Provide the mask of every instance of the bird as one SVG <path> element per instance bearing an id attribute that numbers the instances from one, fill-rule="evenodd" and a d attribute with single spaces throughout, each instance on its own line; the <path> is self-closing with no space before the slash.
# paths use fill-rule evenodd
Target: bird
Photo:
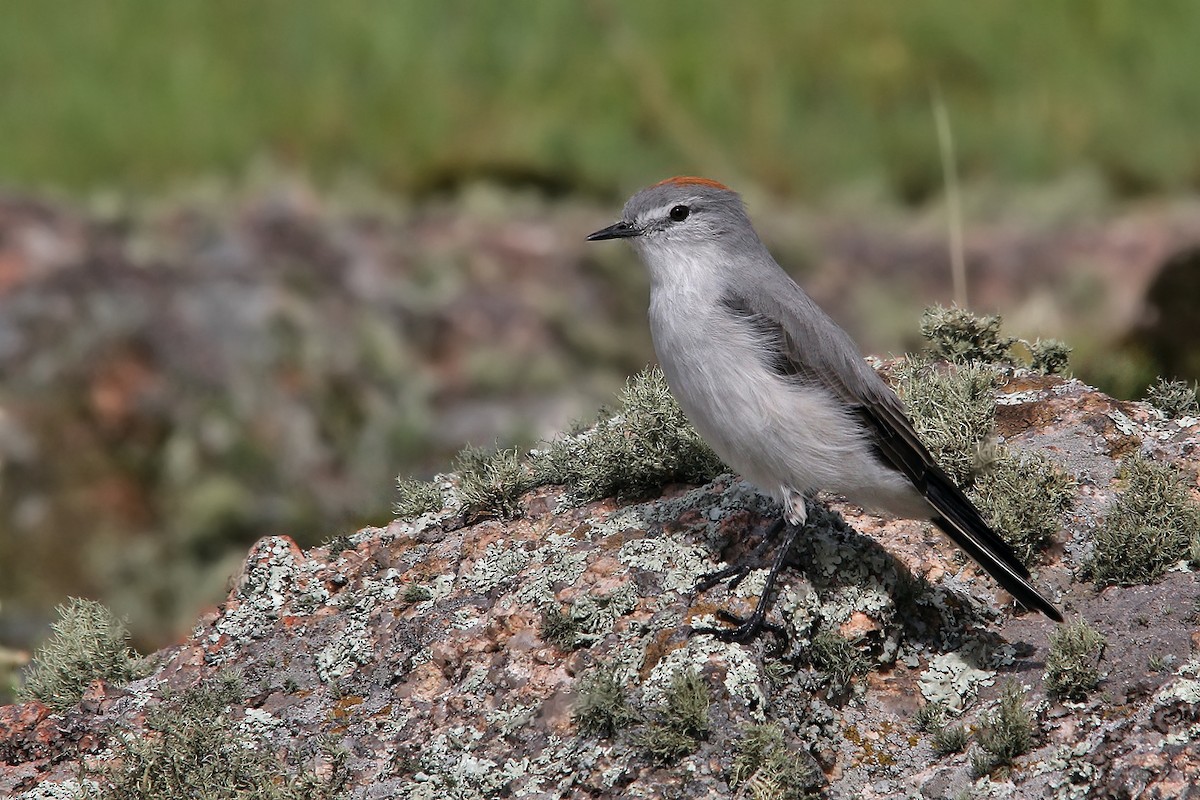
<path id="1" fill-rule="evenodd" d="M 819 490 L 842 496 L 854 504 L 903 518 L 931 520 L 1023 606 L 1061 623 L 1061 612 L 1032 585 L 1030 572 L 949 475 L 939 465 L 917 433 L 899 396 L 863 357 L 855 342 L 777 263 L 755 231 L 740 195 L 719 181 L 681 175 L 661 181 L 632 195 L 617 222 L 587 236 L 588 241 L 623 239 L 630 243 L 650 274 L 648 321 L 657 359 L 673 396 L 702 438 L 743 479 L 782 505 L 783 513 L 761 545 L 785 530 L 757 607 L 747 619 L 724 613 L 721 618 L 737 627 L 703 630 L 728 641 L 748 641 L 764 628 L 783 632 L 766 621 L 766 601 L 789 551 L 807 521 L 807 503 Z M 750 570 L 742 564 L 700 578 L 698 592 L 732 576 L 731 587 Z"/>

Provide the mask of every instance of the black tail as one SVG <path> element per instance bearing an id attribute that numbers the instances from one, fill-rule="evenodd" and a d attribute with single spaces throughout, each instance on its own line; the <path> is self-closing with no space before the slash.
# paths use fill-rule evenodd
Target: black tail
<path id="1" fill-rule="evenodd" d="M 938 513 L 933 520 L 949 537 L 1025 607 L 1039 611 L 1056 622 L 1063 622 L 1063 617 L 1056 607 L 1039 593 L 1029 582 L 1030 574 L 1015 552 L 984 520 L 977 509 L 952 480 L 938 467 L 927 472 L 924 495 Z"/>
<path id="2" fill-rule="evenodd" d="M 933 520 L 961 548 L 977 562 L 1005 589 L 1027 608 L 1038 610 L 1056 622 L 1063 622 L 1062 614 L 1029 583 L 1030 573 L 1010 546 L 991 528 L 953 480 L 944 472 L 922 442 L 905 414 L 898 398 L 880 381 L 880 388 L 875 397 L 854 406 L 873 438 L 873 442 L 884 463 L 889 463 L 908 478 L 937 512 Z"/>

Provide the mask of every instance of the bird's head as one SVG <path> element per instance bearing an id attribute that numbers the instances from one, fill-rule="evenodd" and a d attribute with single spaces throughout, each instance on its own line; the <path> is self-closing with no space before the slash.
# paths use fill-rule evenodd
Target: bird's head
<path id="1" fill-rule="evenodd" d="M 731 265 L 737 253 L 757 253 L 762 246 L 751 225 L 740 196 L 724 185 L 712 180 L 694 177 L 673 177 L 642 190 L 626 203 L 620 221 L 587 237 L 589 241 L 628 239 L 651 270 L 652 276 L 661 271 L 694 270 L 705 264 Z M 715 259 L 708 255 L 724 256 Z"/>

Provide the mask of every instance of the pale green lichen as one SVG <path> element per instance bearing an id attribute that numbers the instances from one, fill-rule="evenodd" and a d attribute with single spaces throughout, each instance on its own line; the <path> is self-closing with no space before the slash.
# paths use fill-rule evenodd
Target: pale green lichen
<path id="1" fill-rule="evenodd" d="M 687 420 L 668 388 L 661 369 L 653 367 L 629 379 L 619 397 L 616 414 L 598 419 L 588 430 L 557 439 L 538 455 L 536 467 L 539 482 L 565 485 L 572 496 L 581 502 L 613 496 L 622 499 L 638 499 L 655 492 L 668 483 L 705 483 L 725 471 L 725 467 Z"/>
<path id="2" fill-rule="evenodd" d="M 815 796 L 823 777 L 811 759 L 786 747 L 784 731 L 779 723 L 744 725 L 735 741 L 735 757 L 729 780 L 730 788 L 738 790 L 738 796 L 758 800 L 802 800 Z"/>
<path id="3" fill-rule="evenodd" d="M 972 363 L 946 368 L 911 358 L 898 365 L 894 371 L 898 391 L 904 400 L 915 429 L 940 465 L 960 485 L 969 484 L 993 459 L 991 442 L 994 434 L 996 373 L 989 366 Z"/>
<path id="4" fill-rule="evenodd" d="M 90 779 L 77 780 L 73 779 L 68 779 L 60 782 L 42 781 L 32 788 L 13 796 L 13 800 L 80 800 L 84 798 L 94 797 L 100 793 L 102 787 L 97 781 Z"/>
<path id="5" fill-rule="evenodd" d="M 1200 680 L 1184 678 L 1164 688 L 1157 699 L 1160 704 L 1172 700 L 1179 700 L 1193 705 L 1200 704 Z"/>
<path id="6" fill-rule="evenodd" d="M 638 596 L 633 583 L 625 583 L 609 594 L 588 593 L 578 598 L 566 609 L 552 607 L 544 610 L 539 635 L 546 641 L 566 650 L 589 646 L 600 640 L 611 630 L 616 619 L 627 614 L 636 607 Z"/>
<path id="7" fill-rule="evenodd" d="M 982 718 L 976 736 L 979 752 L 974 755 L 971 762 L 972 770 L 976 777 L 988 774 L 999 768 L 1011 766 L 1015 758 L 1027 752 L 1032 748 L 1034 737 L 1034 723 L 1032 714 L 1023 703 L 1024 691 L 1019 685 L 1010 682 L 1006 684 L 996 707 L 993 711 Z"/>
<path id="8" fill-rule="evenodd" d="M 1086 739 L 1069 746 L 1065 745 L 1055 748 L 1050 756 L 1040 758 L 1034 763 L 1029 765 L 1029 777 L 1047 776 L 1048 796 L 1051 800 L 1083 800 L 1093 797 L 1100 768 L 1088 758 L 1093 755 L 1095 744 L 1092 740 Z"/>
<path id="9" fill-rule="evenodd" d="M 929 659 L 928 666 L 919 676 L 919 686 L 923 696 L 931 703 L 941 703 L 950 710 L 960 711 L 976 697 L 981 686 L 989 686 L 994 683 L 995 671 L 985 668 L 985 656 L 979 643 L 973 640 L 956 651 L 934 655 Z"/>
<path id="10" fill-rule="evenodd" d="M 1184 381 L 1173 381 L 1159 377 L 1154 384 L 1148 387 L 1145 399 L 1168 418 L 1196 417 L 1200 415 L 1200 385 L 1194 383 L 1190 385 Z"/>
<path id="11" fill-rule="evenodd" d="M 638 596 L 636 586 L 631 582 L 622 584 L 611 592 L 606 594 L 595 592 L 582 595 L 571 604 L 570 615 L 577 627 L 577 635 L 582 642 L 589 644 L 598 641 L 612 629 L 615 620 L 633 611 L 637 607 Z"/>
<path id="12" fill-rule="evenodd" d="M 215 657 L 219 664 L 234 656 L 234 642 L 265 636 L 271 631 L 289 599 L 299 608 L 316 608 L 330 601 L 331 596 L 323 581 L 314 578 L 323 565 L 297 554 L 294 543 L 285 537 L 266 537 L 254 545 L 246 560 L 246 565 L 236 588 L 237 603 L 220 616 L 214 626 L 214 634 L 228 636 L 228 642 Z"/>
<path id="13" fill-rule="evenodd" d="M 483 594 L 503 584 L 510 583 L 512 578 L 522 571 L 533 559 L 533 554 L 527 550 L 522 542 L 508 543 L 503 539 L 489 544 L 484 553 L 473 565 L 472 572 L 464 576 L 465 584 L 474 591 Z"/>
<path id="14" fill-rule="evenodd" d="M 317 674 L 324 683 L 331 684 L 354 673 L 360 666 L 370 663 L 375 654 L 375 644 L 364 617 L 357 614 L 344 614 L 345 621 L 343 629 L 335 636 L 331 636 L 326 644 L 315 655 L 315 666 Z"/>
<path id="15" fill-rule="evenodd" d="M 781 583 L 773 611 L 782 617 L 788 627 L 790 645 L 799 658 L 810 650 L 813 638 L 848 621 L 857 613 L 866 614 L 881 627 L 864 654 L 874 663 L 887 664 L 896 658 L 906 626 L 925 626 L 933 612 L 925 614 L 937 599 L 938 591 L 917 601 L 906 589 L 912 582 L 908 571 L 873 540 L 852 530 L 838 513 L 821 506 L 813 506 L 809 513 L 809 524 L 800 540 L 796 542 L 791 558 L 804 565 L 805 582 L 790 580 Z"/>
<path id="16" fill-rule="evenodd" d="M 450 622 L 452 629 L 462 631 L 470 630 L 480 624 L 483 619 L 482 614 L 472 607 L 464 607 L 456 610 L 452 613 Z"/>
<path id="17" fill-rule="evenodd" d="M 529 553 L 528 565 L 524 567 L 519 585 L 515 587 L 514 598 L 520 602 L 543 608 L 556 603 L 557 587 L 575 585 L 587 566 L 587 552 L 582 550 L 568 549 L 574 544 L 562 537 L 552 534 L 546 537 L 546 544 Z"/>
<path id="18" fill-rule="evenodd" d="M 676 673 L 664 696 L 664 702 L 647 714 L 648 723 L 636 736 L 637 746 L 652 760 L 660 764 L 668 764 L 694 751 L 707 736 L 710 728 L 709 711 L 711 704 L 711 696 L 707 686 L 696 671 L 687 670 Z"/>
<path id="19" fill-rule="evenodd" d="M 35 651 L 30 668 L 17 695 L 21 700 L 38 700 L 60 712 L 78 703 L 91 681 L 102 680 L 118 686 L 136 677 L 138 654 L 128 646 L 129 635 L 123 623 L 99 602 L 72 597 L 66 604 L 55 607 L 60 619 L 53 624 L 51 637 Z"/>
<path id="20" fill-rule="evenodd" d="M 1118 476 L 1123 485 L 1095 534 L 1094 550 L 1087 569 L 1098 586 L 1149 583 L 1159 578 L 1169 567 L 1189 556 L 1200 533 L 1200 505 L 1193 498 L 1181 474 L 1173 466 L 1158 463 L 1137 454 L 1123 462 Z"/>
<path id="21" fill-rule="evenodd" d="M 1037 339 L 1031 342 L 1024 339 L 1000 335 L 1001 319 L 1000 315 L 977 315 L 969 311 L 955 307 L 948 308 L 938 305 L 926 309 L 921 316 L 920 331 L 929 343 L 928 348 L 934 357 L 957 363 L 974 362 L 1005 366 L 1016 366 L 1024 362 L 1032 369 L 1043 374 L 1061 373 L 1068 365 L 1071 348 L 1057 339 Z M 1029 354 L 1026 359 L 1018 354 L 1022 348 Z"/>
<path id="22" fill-rule="evenodd" d="M 662 703 L 679 675 L 699 672 L 711 663 L 723 664 L 723 686 L 729 698 L 741 703 L 743 709 L 759 722 L 765 721 L 764 708 L 768 705 L 763 686 L 765 677 L 760 668 L 760 662 L 743 646 L 723 642 L 713 637 L 697 636 L 689 639 L 685 646 L 672 650 L 656 664 L 642 686 L 642 704 L 648 706 Z M 704 624 L 709 621 L 693 619 L 693 624 Z"/>
<path id="23" fill-rule="evenodd" d="M 476 755 L 472 751 L 486 734 L 470 725 L 453 726 L 422 743 L 417 756 L 416 772 L 420 779 L 405 787 L 406 792 L 403 796 L 416 800 L 442 800 L 446 798 L 475 798 L 508 796 L 512 783 L 526 773 L 521 765 L 511 761 L 503 765 L 492 759 Z"/>
<path id="24" fill-rule="evenodd" d="M 315 667 L 321 680 L 329 684 L 335 684 L 341 679 L 352 675 L 360 666 L 370 663 L 375 656 L 375 641 L 369 630 L 371 615 L 382 605 L 395 603 L 413 590 L 414 584 L 405 581 L 397 568 L 389 568 L 371 577 L 360 576 L 353 591 L 343 591 L 332 596 L 326 604 L 343 610 L 338 616 L 342 626 L 337 635 L 330 636 L 325 644 L 315 655 Z M 433 596 L 432 589 L 417 594 Z M 414 602 L 430 602 L 428 599 Z"/>
<path id="25" fill-rule="evenodd" d="M 1100 678 L 1098 665 L 1106 644 L 1106 638 L 1088 624 L 1086 620 L 1081 619 L 1058 627 L 1049 634 L 1050 646 L 1046 661 L 1046 688 L 1051 695 L 1071 700 L 1082 700 L 1097 687 Z"/>
<path id="26" fill-rule="evenodd" d="M 664 591 L 677 593 L 691 591 L 699 577 L 715 568 L 703 548 L 685 544 L 666 537 L 643 537 L 631 540 L 622 545 L 617 554 L 618 561 L 630 568 L 662 574 Z"/>
<path id="27" fill-rule="evenodd" d="M 497 708 L 484 711 L 483 718 L 487 724 L 495 726 L 496 731 L 502 736 L 508 736 L 519 732 L 536 720 L 542 705 L 536 701 L 528 704 L 518 704 L 508 708 Z"/>
<path id="28" fill-rule="evenodd" d="M 999 448 L 995 459 L 983 473 L 977 477 L 969 493 L 985 518 L 1014 549 L 1025 565 L 1033 566 L 1040 552 L 1051 543 L 1061 527 L 1063 516 L 1074 504 L 1076 485 L 1074 478 L 1043 454 L 1031 451 L 1014 453 L 1006 448 Z"/>

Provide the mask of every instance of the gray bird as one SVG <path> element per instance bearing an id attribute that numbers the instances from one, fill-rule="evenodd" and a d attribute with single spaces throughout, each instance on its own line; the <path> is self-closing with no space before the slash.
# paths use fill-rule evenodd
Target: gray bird
<path id="1" fill-rule="evenodd" d="M 791 545 L 806 520 L 806 499 L 820 489 L 841 495 L 856 504 L 906 518 L 931 520 L 1022 604 L 1060 622 L 1062 614 L 1029 583 L 1030 574 L 1009 545 L 992 530 L 969 499 L 937 463 L 917 435 L 898 396 L 864 360 L 852 339 L 778 265 L 754 231 L 740 196 L 722 184 L 702 178 L 676 176 L 640 191 L 626 203 L 620 221 L 587 237 L 589 241 L 627 238 L 647 267 L 651 282 L 649 321 L 656 354 L 673 394 L 696 429 L 728 465 L 783 506 L 787 533 L 768 576 L 767 586 L 753 614 L 733 629 L 721 629 L 722 638 L 743 641 L 765 627 L 766 599 Z M 737 581 L 749 568 L 738 565 L 703 578 L 697 586 L 701 591 L 734 574 Z"/>

